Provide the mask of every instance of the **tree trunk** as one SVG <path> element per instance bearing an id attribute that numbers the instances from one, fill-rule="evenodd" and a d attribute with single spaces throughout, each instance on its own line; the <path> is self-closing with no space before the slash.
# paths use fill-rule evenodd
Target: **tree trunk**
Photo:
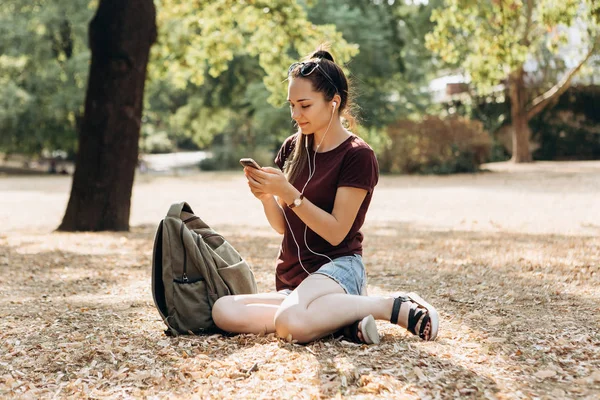
<path id="1" fill-rule="evenodd" d="M 513 129 L 512 138 L 512 161 L 516 163 L 521 163 L 532 162 L 532 159 L 529 144 L 531 133 L 528 123 L 526 104 L 527 106 L 527 98 L 524 77 L 524 72 L 522 68 L 509 76 L 509 90 L 511 101 L 511 113 Z"/>
<path id="2" fill-rule="evenodd" d="M 95 231 L 108 230 L 123 231 L 129 229 L 130 203 L 135 170 L 138 159 L 138 145 L 141 123 L 144 87 L 150 48 L 156 39 L 156 11 L 152 0 L 101 0 L 96 13 L 89 26 L 89 40 L 92 56 L 83 120 L 78 134 L 79 144 L 70 198 L 64 218 L 58 230 L 65 231 Z"/>

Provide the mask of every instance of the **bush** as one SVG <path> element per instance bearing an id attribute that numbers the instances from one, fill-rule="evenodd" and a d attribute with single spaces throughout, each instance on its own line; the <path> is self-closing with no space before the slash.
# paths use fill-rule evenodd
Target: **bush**
<path id="1" fill-rule="evenodd" d="M 540 125 L 543 130 L 538 131 L 538 136 L 541 143 L 541 147 L 534 152 L 534 156 L 536 160 L 594 160 L 600 158 L 600 127 L 581 114 L 575 114 L 571 111 L 559 111 L 552 115 L 546 116 Z"/>
<path id="2" fill-rule="evenodd" d="M 438 117 L 429 116 L 419 121 L 401 120 L 388 127 L 389 144 L 380 155 L 380 165 L 382 172 L 403 173 L 448 174 L 453 173 L 478 171 L 480 164 L 486 161 L 490 153 L 491 141 L 481 122 L 469 120 L 464 118 L 454 118 L 442 119 Z"/>
<path id="3" fill-rule="evenodd" d="M 543 111 L 538 118 L 531 123 L 535 138 L 540 142 L 541 146 L 533 154 L 535 160 L 585 160 L 600 159 L 600 113 L 596 112 L 600 100 L 600 85 L 592 85 L 590 86 L 575 86 L 570 88 L 560 97 L 556 106 Z"/>
<path id="4" fill-rule="evenodd" d="M 387 148 L 392 144 L 388 136 L 385 128 L 379 128 L 375 127 L 367 128 L 363 126 L 359 125 L 354 131 L 354 133 L 366 141 L 373 150 L 377 155 L 384 153 Z"/>
<path id="5" fill-rule="evenodd" d="M 211 149 L 212 157 L 202 160 L 199 165 L 199 168 L 204 171 L 224 170 L 233 169 L 241 169 L 242 167 L 239 162 L 240 158 L 251 157 L 261 166 L 272 166 L 275 155 L 269 149 L 261 146 L 253 150 L 247 150 L 246 147 L 236 147 L 232 149 L 228 146 L 219 145 L 221 146 L 215 146 Z"/>
<path id="6" fill-rule="evenodd" d="M 140 151 L 144 153 L 150 154 L 161 153 L 169 153 L 175 151 L 176 147 L 175 145 L 168 136 L 167 132 L 158 132 L 151 135 L 143 137 L 140 141 Z"/>

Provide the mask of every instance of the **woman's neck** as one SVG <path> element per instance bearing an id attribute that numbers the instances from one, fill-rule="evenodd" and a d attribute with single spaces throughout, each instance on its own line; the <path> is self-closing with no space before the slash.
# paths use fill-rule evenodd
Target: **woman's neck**
<path id="1" fill-rule="evenodd" d="M 343 126 L 339 118 L 335 118 L 330 126 L 328 131 L 324 130 L 323 132 L 314 132 L 313 150 L 317 152 L 317 145 L 319 153 L 329 151 L 337 147 L 338 146 L 351 135 Z"/>

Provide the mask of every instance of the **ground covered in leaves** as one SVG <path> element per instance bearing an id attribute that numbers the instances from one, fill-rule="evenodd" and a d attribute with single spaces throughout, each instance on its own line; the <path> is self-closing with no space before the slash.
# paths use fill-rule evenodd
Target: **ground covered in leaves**
<path id="1" fill-rule="evenodd" d="M 253 266 L 261 291 L 273 290 L 273 264 L 280 238 L 268 229 L 260 207 L 246 191 L 244 180 L 237 174 L 204 174 L 181 177 L 137 177 L 132 208 L 132 230 L 127 233 L 55 233 L 68 199 L 69 177 L 0 177 L 0 398 L 204 398 L 259 399 L 307 398 L 429 398 L 546 399 L 600 398 L 600 168 L 552 168 L 514 170 L 450 177 L 382 177 L 365 228 L 365 255 L 371 295 L 383 295 L 399 290 L 416 291 L 437 307 L 442 318 L 439 339 L 431 344 L 423 342 L 384 321 L 377 322 L 383 338 L 379 346 L 363 346 L 327 339 L 303 346 L 268 336 L 241 335 L 230 337 L 219 335 L 170 338 L 163 334 L 164 327 L 154 307 L 150 287 L 151 248 L 156 224 L 172 202 L 186 199 L 205 220 L 222 232 Z"/>

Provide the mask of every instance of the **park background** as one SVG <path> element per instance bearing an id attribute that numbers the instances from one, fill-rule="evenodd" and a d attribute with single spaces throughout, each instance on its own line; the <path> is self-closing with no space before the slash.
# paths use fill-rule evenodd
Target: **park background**
<path id="1" fill-rule="evenodd" d="M 596 398 L 600 393 L 599 279 L 600 251 L 600 177 L 599 4 L 594 1 L 378 1 L 374 0 L 254 1 L 31 1 L 11 0 L 0 3 L 0 341 L 0 396 L 12 398 L 294 398 Z M 307 346 L 251 335 L 165 338 L 150 292 L 150 258 L 155 227 L 172 202 L 185 200 L 212 226 L 224 234 L 254 267 L 261 291 L 273 289 L 273 264 L 280 238 L 269 230 L 259 205 L 249 194 L 237 160 L 248 155 L 269 166 L 282 140 L 295 131 L 285 102 L 287 66 L 325 42 L 353 80 L 360 126 L 356 131 L 376 150 L 382 173 L 364 229 L 370 294 L 383 294 L 401 290 L 417 290 L 440 309 L 443 329 L 437 342 L 424 344 L 386 323 L 378 323 L 384 337 L 380 347 L 363 347 L 327 339 Z"/>

